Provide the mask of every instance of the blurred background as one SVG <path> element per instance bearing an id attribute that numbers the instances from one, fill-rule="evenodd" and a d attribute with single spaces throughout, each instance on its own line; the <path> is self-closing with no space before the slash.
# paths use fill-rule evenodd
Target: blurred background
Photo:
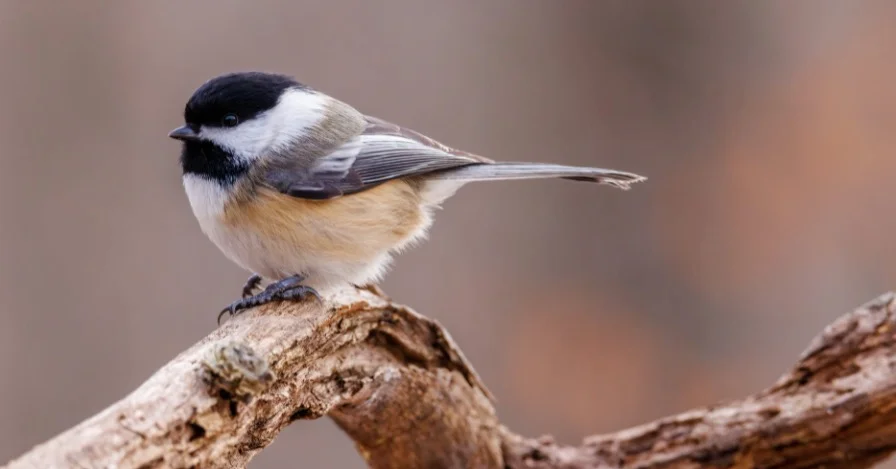
<path id="1" fill-rule="evenodd" d="M 414 128 L 453 146 L 500 159 L 588 164 L 644 173 L 651 180 L 629 192 L 560 181 L 510 182 L 467 186 L 440 212 L 429 242 L 401 256 L 384 286 L 393 297 L 446 325 L 498 398 L 499 415 L 513 430 L 533 436 L 551 432 L 563 443 L 761 390 L 785 371 L 824 324 L 896 285 L 892 178 L 896 170 L 896 2 L 878 1 L 685 1 L 501 0 L 277 1 L 5 1 L 0 2 L 0 328 L 0 463 L 99 411 L 136 387 L 156 369 L 214 329 L 217 310 L 235 299 L 247 274 L 228 262 L 201 233 L 181 188 L 177 144 L 165 135 L 181 123 L 183 104 L 198 84 L 222 72 L 251 69 L 286 72 L 371 114 Z M 294 425 L 254 461 L 253 467 L 363 467 L 350 441 L 326 419 Z"/>

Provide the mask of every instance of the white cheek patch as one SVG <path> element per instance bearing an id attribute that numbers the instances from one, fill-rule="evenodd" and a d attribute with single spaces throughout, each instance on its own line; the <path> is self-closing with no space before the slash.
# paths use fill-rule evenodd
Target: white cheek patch
<path id="1" fill-rule="evenodd" d="M 232 128 L 203 126 L 199 134 L 201 138 L 211 141 L 234 154 L 235 156 L 248 162 L 257 157 L 273 138 L 276 129 L 271 127 L 269 120 L 264 115 L 260 115 L 255 118 Z"/>
<path id="2" fill-rule="evenodd" d="M 231 128 L 223 127 L 202 127 L 199 134 L 201 138 L 211 141 L 233 153 L 236 157 L 248 162 L 254 161 L 270 150 L 274 150 L 287 146 L 297 138 L 303 136 L 306 130 L 315 126 L 323 119 L 327 97 L 319 93 L 292 89 L 285 92 L 280 98 L 275 107 Z"/>

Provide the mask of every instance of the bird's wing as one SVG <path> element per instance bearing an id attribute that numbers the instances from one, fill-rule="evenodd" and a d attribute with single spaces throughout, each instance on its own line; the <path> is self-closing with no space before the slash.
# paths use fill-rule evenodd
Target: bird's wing
<path id="1" fill-rule="evenodd" d="M 414 131 L 371 117 L 367 117 L 367 125 L 363 132 L 340 146 L 328 154 L 315 160 L 309 165 L 282 163 L 273 165 L 265 172 L 264 181 L 284 193 L 297 197 L 311 199 L 327 199 L 362 191 L 393 179 L 418 175 L 440 170 L 491 162 L 485 158 L 452 149 L 432 139 Z"/>

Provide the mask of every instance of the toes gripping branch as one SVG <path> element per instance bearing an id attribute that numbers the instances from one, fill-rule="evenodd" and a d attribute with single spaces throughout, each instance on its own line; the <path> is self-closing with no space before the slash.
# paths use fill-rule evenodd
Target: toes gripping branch
<path id="1" fill-rule="evenodd" d="M 219 325 L 222 318 L 227 313 L 232 317 L 247 309 L 277 301 L 283 301 L 304 300 L 307 296 L 312 296 L 322 301 L 317 291 L 311 287 L 301 284 L 305 277 L 297 275 L 283 279 L 268 286 L 261 292 L 253 295 L 254 291 L 261 282 L 261 277 L 255 273 L 247 282 L 243 290 L 243 298 L 231 304 L 220 312 L 218 316 Z"/>

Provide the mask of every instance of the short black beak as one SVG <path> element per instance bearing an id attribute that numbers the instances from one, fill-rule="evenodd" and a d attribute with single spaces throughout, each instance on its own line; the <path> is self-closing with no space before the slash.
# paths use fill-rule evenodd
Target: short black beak
<path id="1" fill-rule="evenodd" d="M 185 141 L 195 141 L 199 140 L 199 136 L 197 132 L 192 128 L 188 125 L 184 125 L 173 130 L 169 133 L 169 137 L 175 139 Z"/>

